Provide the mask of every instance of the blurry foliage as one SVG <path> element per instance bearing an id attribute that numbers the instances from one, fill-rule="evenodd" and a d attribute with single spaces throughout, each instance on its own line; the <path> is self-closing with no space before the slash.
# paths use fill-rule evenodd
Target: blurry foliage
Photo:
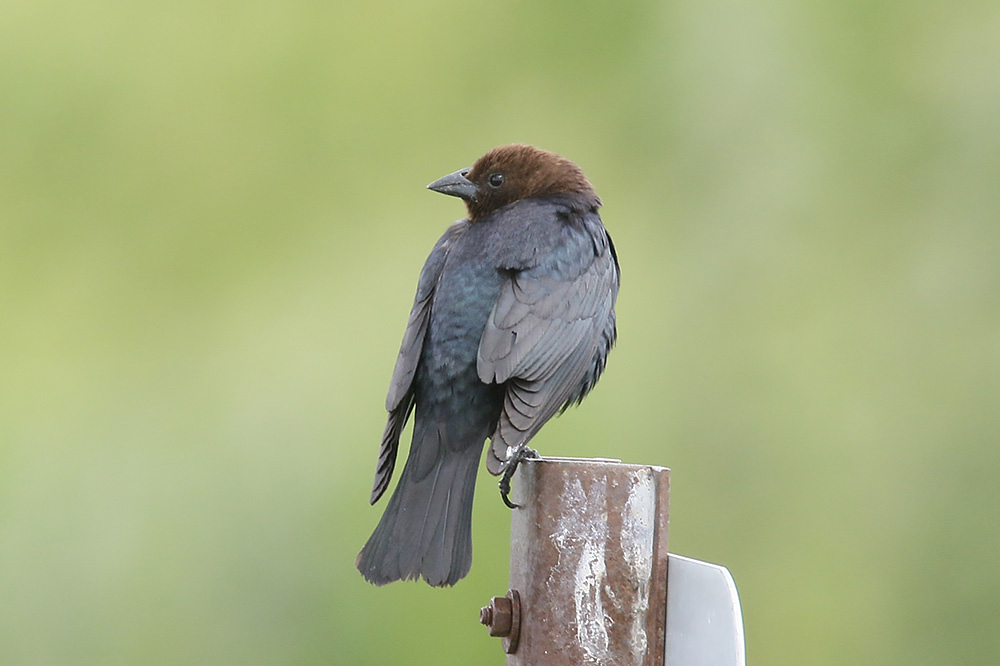
<path id="1" fill-rule="evenodd" d="M 63 3 L 11 0 L 0 6 L 0 659 L 6 664 L 268 664 L 503 663 L 499 643 L 476 624 L 477 608 L 506 587 L 508 517 L 484 473 L 475 512 L 475 561 L 471 577 L 447 592 L 407 583 L 372 589 L 355 573 L 352 560 L 382 511 L 367 505 L 388 380 L 422 260 L 461 206 L 422 187 L 501 142 L 526 141 L 563 153 L 580 164 L 596 185 L 623 264 L 619 346 L 597 391 L 535 440 L 544 453 L 618 458 L 673 467 L 672 550 L 729 566 L 742 592 L 750 662 L 765 664 L 994 663 L 1000 656 L 1000 482 L 1000 76 L 1000 7 L 995 3 L 579 3 Z"/>

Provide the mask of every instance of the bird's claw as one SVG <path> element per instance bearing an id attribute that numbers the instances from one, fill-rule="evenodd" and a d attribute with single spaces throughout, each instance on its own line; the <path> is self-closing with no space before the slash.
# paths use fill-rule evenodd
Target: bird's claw
<path id="1" fill-rule="evenodd" d="M 509 474 L 505 471 L 499 483 L 500 493 L 501 498 L 505 505 L 510 509 L 516 509 L 521 507 L 517 504 L 512 502 L 509 498 L 509 494 L 511 490 Z"/>
<path id="2" fill-rule="evenodd" d="M 522 461 L 532 459 L 540 459 L 539 454 L 535 450 L 522 446 L 517 449 L 513 456 L 509 459 L 499 482 L 500 495 L 505 505 L 511 509 L 516 509 L 521 507 L 510 500 L 509 496 L 511 489 L 511 480 L 517 468 Z"/>

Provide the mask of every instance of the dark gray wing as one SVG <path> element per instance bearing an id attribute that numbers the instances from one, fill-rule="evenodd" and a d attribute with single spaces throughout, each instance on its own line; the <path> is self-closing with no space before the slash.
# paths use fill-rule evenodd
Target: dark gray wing
<path id="1" fill-rule="evenodd" d="M 572 401 L 580 400 L 603 369 L 607 352 L 614 339 L 614 308 L 618 291 L 619 271 L 609 239 L 602 227 L 587 229 L 594 235 L 571 256 L 540 266 L 511 272 L 491 313 L 480 343 L 477 366 L 481 381 L 507 384 L 503 409 L 493 436 L 488 468 L 491 473 L 500 474 L 513 449 L 524 444 L 554 415 Z"/>
<path id="2" fill-rule="evenodd" d="M 467 229 L 469 222 L 462 220 L 452 225 L 438 241 L 425 263 L 420 275 L 416 294 L 396 362 L 386 400 L 386 408 L 389 413 L 379 452 L 374 482 L 370 500 L 373 505 L 386 490 L 393 472 L 397 454 L 400 434 L 412 410 L 414 401 L 413 382 L 418 366 L 429 321 L 433 297 L 449 251 L 455 239 Z"/>

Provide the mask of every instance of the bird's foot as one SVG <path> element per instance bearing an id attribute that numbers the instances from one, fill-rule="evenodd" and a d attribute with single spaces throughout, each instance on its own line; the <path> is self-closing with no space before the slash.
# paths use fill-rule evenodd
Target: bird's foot
<path id="1" fill-rule="evenodd" d="M 510 482 L 517 468 L 522 461 L 532 459 L 541 459 L 536 450 L 523 446 L 517 449 L 513 456 L 509 459 L 501 477 L 499 484 L 501 498 L 506 506 L 511 509 L 516 509 L 521 507 L 512 502 L 509 497 L 511 489 Z"/>

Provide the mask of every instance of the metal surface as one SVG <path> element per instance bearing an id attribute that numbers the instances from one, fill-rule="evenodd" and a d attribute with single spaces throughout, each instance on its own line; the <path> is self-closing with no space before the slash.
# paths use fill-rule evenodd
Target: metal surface
<path id="1" fill-rule="evenodd" d="M 745 646 L 741 608 L 734 581 L 728 570 L 724 567 L 676 555 L 669 554 L 668 591 L 665 642 L 666 666 L 745 666 Z"/>
<path id="2" fill-rule="evenodd" d="M 513 480 L 512 499 L 523 508 L 512 511 L 510 587 L 520 592 L 520 640 L 517 650 L 507 656 L 507 665 L 623 664 L 662 666 L 666 609 L 669 470 L 661 467 L 622 464 L 618 461 L 549 458 L 523 462 Z"/>

